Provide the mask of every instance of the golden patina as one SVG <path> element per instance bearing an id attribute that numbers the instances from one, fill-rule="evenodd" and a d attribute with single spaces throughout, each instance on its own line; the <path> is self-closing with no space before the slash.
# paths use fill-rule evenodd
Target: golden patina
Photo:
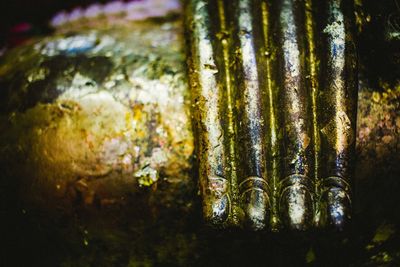
<path id="1" fill-rule="evenodd" d="M 186 11 L 187 37 L 190 43 L 189 56 L 189 73 L 198 142 L 198 148 L 200 184 L 203 198 L 203 212 L 206 220 L 215 225 L 227 225 L 246 226 L 256 230 L 269 228 L 275 230 L 286 227 L 302 230 L 321 225 L 342 229 L 350 217 L 350 185 L 352 174 L 351 168 L 354 145 L 357 89 L 357 80 L 353 34 L 354 21 L 350 4 L 335 0 L 324 3 L 304 2 L 293 0 L 267 2 L 246 0 L 229 1 L 217 0 L 211 1 L 193 0 L 187 2 Z"/>

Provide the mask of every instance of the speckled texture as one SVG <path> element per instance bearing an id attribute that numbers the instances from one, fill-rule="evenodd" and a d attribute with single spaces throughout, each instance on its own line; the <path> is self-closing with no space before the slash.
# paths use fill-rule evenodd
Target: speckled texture
<path id="1" fill-rule="evenodd" d="M 84 30 L 79 23 L 64 28 L 61 33 L 10 51 L 0 58 L 0 148 L 1 235 L 5 245 L 0 258 L 9 266 L 197 266 L 245 265 L 263 266 L 267 264 L 279 266 L 293 266 L 306 264 L 327 266 L 397 266 L 400 260 L 399 217 L 397 205 L 399 201 L 399 111 L 400 87 L 383 83 L 374 89 L 364 82 L 360 84 L 358 116 L 355 209 L 354 229 L 344 235 L 321 232 L 300 236 L 283 233 L 278 234 L 214 231 L 204 227 L 201 220 L 196 174 L 193 170 L 193 140 L 190 128 L 189 102 L 181 22 L 169 19 L 114 26 L 105 25 L 103 20 L 92 20 L 93 30 Z M 62 49 L 58 52 L 54 48 L 65 42 L 80 41 L 73 51 Z"/>
<path id="2" fill-rule="evenodd" d="M 189 45 L 188 62 L 198 144 L 200 190 L 203 198 L 203 213 L 206 221 L 217 227 L 241 227 L 256 230 L 268 229 L 275 231 L 287 228 L 301 230 L 320 227 L 343 230 L 351 219 L 351 185 L 353 178 L 358 79 L 358 69 L 355 45 L 352 2 L 335 0 L 319 3 L 290 0 L 268 2 L 256 1 L 188 0 L 186 11 L 186 28 Z"/>
<path id="3" fill-rule="evenodd" d="M 70 241 L 90 246 L 91 226 L 112 236 L 130 219 L 130 228 L 155 215 L 173 205 L 179 212 L 190 210 L 192 202 L 179 202 L 177 194 L 189 194 L 195 183 L 192 173 L 193 136 L 191 131 L 190 108 L 182 48 L 183 40 L 179 21 L 172 19 L 162 23 L 149 21 L 124 27 L 82 31 L 66 36 L 58 34 L 41 40 L 33 40 L 31 44 L 11 51 L 0 59 L 1 114 L 0 119 L 0 158 L 2 174 L 1 184 L 6 188 L 7 211 L 35 220 L 41 217 L 45 223 L 57 222 L 70 221 L 73 234 Z M 190 192 L 182 192 L 180 187 L 187 188 Z"/>

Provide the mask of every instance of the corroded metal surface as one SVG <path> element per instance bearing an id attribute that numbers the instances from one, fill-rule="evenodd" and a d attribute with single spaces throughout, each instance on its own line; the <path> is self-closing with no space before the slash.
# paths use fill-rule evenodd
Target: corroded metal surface
<path id="1" fill-rule="evenodd" d="M 400 217 L 396 207 L 399 202 L 400 120 L 400 86 L 383 81 L 375 88 L 362 79 L 358 100 L 356 182 L 355 202 L 356 226 L 347 236 L 319 232 L 300 242 L 292 236 L 257 233 L 234 233 L 204 229 L 200 219 L 195 173 L 190 171 L 194 166 L 190 156 L 193 148 L 189 119 L 189 88 L 187 84 L 181 22 L 167 19 L 137 23 L 112 23 L 110 17 L 102 16 L 84 21 L 79 20 L 62 26 L 54 36 L 32 42 L 8 52 L 1 59 L 0 173 L 0 212 L 2 221 L 1 236 L 5 245 L 0 253 L 1 260 L 8 266 L 170 266 L 259 265 L 293 266 L 310 264 L 320 266 L 356 266 L 399 265 L 399 230 Z M 103 150 L 111 156 L 119 154 L 112 142 L 106 142 L 111 135 L 118 139 L 123 152 L 125 146 L 142 151 L 154 151 L 153 167 L 147 166 L 146 157 L 140 157 L 139 163 L 119 158 L 108 165 Z M 73 110 L 78 105 L 58 106 L 59 98 L 39 97 L 29 101 L 21 96 L 34 95 L 42 88 L 51 93 L 51 88 L 63 88 L 65 95 L 74 95 L 72 100 L 85 109 Z M 116 131 L 128 132 L 122 120 L 127 113 L 144 115 L 139 118 L 128 118 L 128 122 L 143 121 L 131 126 L 138 129 L 138 137 L 132 144 L 125 141 Z M 267 111 L 277 116 L 264 121 L 277 128 L 267 127 L 278 138 L 281 130 L 275 122 L 283 111 L 267 97 Z M 118 90 L 133 92 L 127 97 L 137 109 L 118 108 L 120 100 L 101 96 L 115 95 Z M 79 86 L 86 93 L 85 80 L 98 80 L 97 86 L 103 93 L 93 90 L 92 102 L 90 95 L 79 97 L 76 93 Z M 275 69 L 273 45 L 266 46 L 266 66 L 272 74 Z M 164 159 L 161 152 L 171 145 L 178 157 Z M 80 130 L 96 134 L 97 142 L 83 140 Z M 110 171 L 98 176 L 91 176 L 79 182 L 79 175 L 99 174 L 105 165 Z M 43 120 L 25 120 L 33 116 L 32 110 L 42 110 Z M 14 92 L 14 100 L 5 107 L 5 91 Z M 134 78 L 121 82 L 120 75 L 124 68 Z M 64 181 L 70 181 L 69 191 L 57 190 L 57 183 L 61 182 L 60 190 Z M 272 30 L 263 23 L 263 34 L 273 40 Z M 156 129 L 169 129 L 171 124 L 174 135 L 166 135 Z M 268 6 L 262 5 L 263 18 L 269 20 Z M 62 119 L 51 120 L 49 111 L 56 111 Z M 269 94 L 275 93 L 272 79 L 267 81 Z M 305 40 L 312 46 L 320 43 L 316 33 L 313 40 Z M 267 164 L 276 165 L 281 157 L 275 155 L 275 160 L 268 160 Z M 35 129 L 47 129 L 42 138 Z M 186 136 L 183 143 L 172 136 Z M 49 62 L 47 71 L 41 67 L 42 62 Z M 102 122 L 107 122 L 106 130 L 99 130 Z M 71 169 L 74 162 L 84 168 Z M 73 50 L 64 49 L 67 43 L 72 44 Z M 319 73 L 318 64 L 314 64 L 314 74 Z M 274 173 L 278 168 L 271 168 L 272 177 L 277 177 Z M 121 90 L 121 85 L 126 85 L 132 89 Z M 42 81 L 36 88 L 28 85 Z M 175 118 L 182 118 L 185 123 L 177 122 Z M 82 152 L 68 154 L 71 149 Z M 23 112 L 23 105 L 32 107 Z M 76 76 L 73 87 L 70 78 Z M 50 132 L 59 134 L 50 138 Z M 84 128 L 74 127 L 75 122 Z M 164 87 L 166 80 L 171 86 Z M 48 106 L 49 110 L 38 108 Z"/>
<path id="2" fill-rule="evenodd" d="M 56 35 L 33 43 L 21 49 L 14 50 L 1 58 L 0 73 L 1 98 L 0 103 L 0 144 L 1 148 L 0 161 L 9 167 L 5 174 L 20 182 L 19 191 L 24 197 L 25 209 L 40 203 L 61 208 L 72 203 L 89 208 L 95 206 L 106 208 L 127 202 L 126 194 L 137 194 L 161 180 L 179 186 L 183 183 L 191 183 L 189 176 L 193 146 L 185 69 L 182 64 L 183 58 L 180 45 L 181 36 L 179 22 L 172 20 L 163 23 L 163 28 L 152 22 L 141 23 L 134 33 L 128 33 L 135 24 L 117 31 L 111 29 L 103 30 L 101 34 L 96 30 L 82 31 L 78 34 L 67 36 Z M 47 204 L 49 197 L 56 200 Z M 130 42 L 141 45 L 131 46 Z"/>
<path id="3" fill-rule="evenodd" d="M 341 230 L 350 218 L 350 184 L 352 175 L 351 168 L 354 145 L 357 90 L 357 71 L 353 33 L 352 2 L 331 0 L 325 3 L 291 0 L 266 2 L 246 0 L 230 1 L 217 0 L 213 1 L 194 0 L 187 3 L 187 33 L 191 47 L 189 53 L 190 80 L 193 98 L 193 111 L 196 117 L 200 171 L 200 183 L 202 192 L 204 215 L 212 225 L 244 225 L 254 229 L 270 228 L 275 231 L 284 226 L 293 229 L 305 230 L 313 226 L 331 226 Z"/>
<path id="4" fill-rule="evenodd" d="M 319 128 L 321 133 L 321 170 L 322 186 L 321 224 L 328 224 L 340 228 L 344 227 L 351 215 L 350 185 L 352 181 L 352 166 L 354 158 L 357 100 L 357 63 L 353 32 L 353 21 L 352 17 L 353 11 L 346 1 L 332 1 L 327 3 L 328 11 L 326 25 L 323 31 L 325 34 L 323 40 L 325 52 L 322 53 L 326 56 L 321 59 L 323 82 L 321 86 L 318 102 Z"/>

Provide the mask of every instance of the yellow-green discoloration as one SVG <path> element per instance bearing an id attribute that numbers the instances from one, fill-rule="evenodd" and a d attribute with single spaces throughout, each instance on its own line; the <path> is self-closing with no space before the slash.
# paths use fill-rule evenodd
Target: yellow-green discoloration
<path id="1" fill-rule="evenodd" d="M 331 225 L 341 229 L 349 217 L 349 182 L 351 178 L 351 163 L 354 147 L 357 82 L 354 45 L 352 33 L 353 21 L 350 5 L 334 0 L 324 3 L 291 0 L 266 2 L 254 0 L 227 1 L 221 0 L 208 1 L 194 0 L 187 3 L 186 15 L 187 37 L 191 47 L 188 51 L 191 87 L 198 143 L 198 151 L 200 170 L 200 182 L 203 198 L 203 209 L 206 220 L 219 225 L 247 225 L 256 230 L 270 228 L 277 231 L 282 224 L 290 228 L 305 230 L 314 225 Z"/>

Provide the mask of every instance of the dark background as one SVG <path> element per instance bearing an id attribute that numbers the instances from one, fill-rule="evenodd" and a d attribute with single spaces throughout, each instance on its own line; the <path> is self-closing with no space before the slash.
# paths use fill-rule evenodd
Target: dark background
<path id="1" fill-rule="evenodd" d="M 32 29 L 23 34 L 19 33 L 19 35 L 25 35 L 23 36 L 32 35 L 44 34 L 49 33 L 48 22 L 52 17 L 55 14 L 59 11 L 64 10 L 69 11 L 78 6 L 85 7 L 95 2 L 102 3 L 109 2 L 106 0 L 101 0 L 97 1 L 89 0 L 0 0 L 0 45 L 2 46 L 10 43 L 15 44 L 16 34 L 11 31 L 17 25 L 21 23 L 28 23 L 32 25 Z"/>
<path id="2" fill-rule="evenodd" d="M 86 6 L 94 2 L 98 2 L 103 3 L 108 1 L 104 0 L 102 1 L 84 0 L 15 0 L 1 0 L 0 5 L 1 14 L 0 19 L 1 28 L 2 32 L 8 28 L 19 22 L 29 22 L 35 24 L 45 24 L 47 20 L 51 18 L 54 13 L 60 10 L 66 9 L 67 10 L 71 9 L 77 6 Z"/>

